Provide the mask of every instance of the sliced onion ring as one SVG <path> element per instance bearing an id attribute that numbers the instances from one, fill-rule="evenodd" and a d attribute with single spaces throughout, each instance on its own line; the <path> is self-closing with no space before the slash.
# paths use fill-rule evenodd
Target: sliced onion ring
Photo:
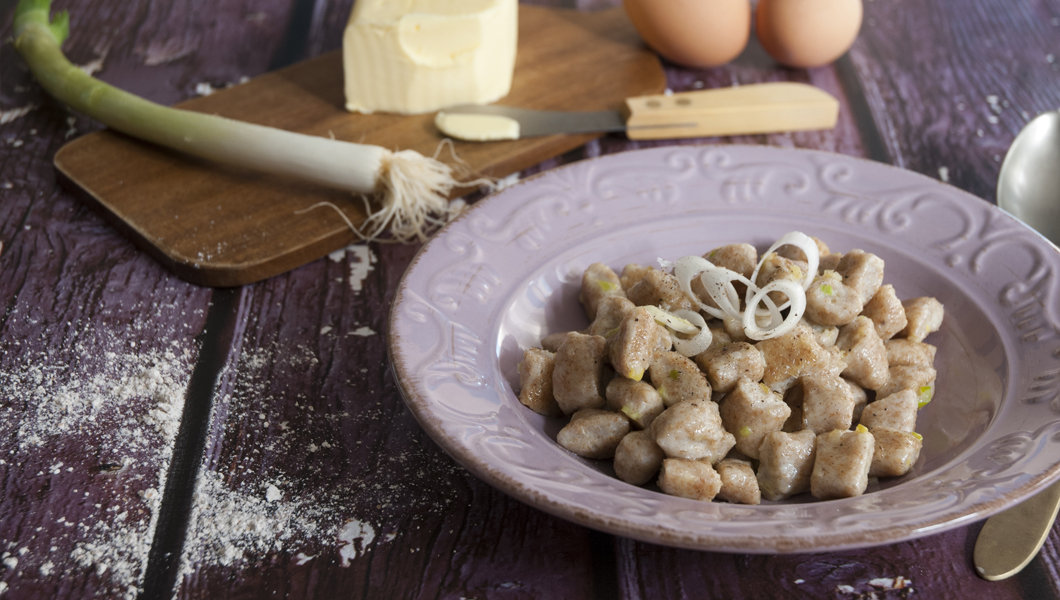
<path id="1" fill-rule="evenodd" d="M 652 305 L 643 306 L 656 322 L 666 327 L 671 330 L 688 335 L 692 335 L 698 333 L 700 329 L 686 319 Z M 702 321 L 702 316 L 699 320 Z"/>
<path id="2" fill-rule="evenodd" d="M 732 283 L 738 281 L 753 288 L 753 284 L 740 274 L 728 269 L 713 266 L 700 274 L 700 281 L 718 308 L 706 311 L 716 318 L 723 319 L 727 317 L 740 319 L 742 314 L 739 308 L 739 296 Z"/>
<path id="3" fill-rule="evenodd" d="M 685 309 L 680 309 L 673 311 L 674 315 L 691 323 L 700 329 L 694 337 L 687 339 L 683 339 L 673 335 L 673 343 L 676 351 L 686 357 L 692 357 L 702 353 L 708 349 L 712 341 L 712 333 L 708 327 L 705 320 L 699 313 Z"/>
<path id="4" fill-rule="evenodd" d="M 776 241 L 762 256 L 751 277 L 751 281 L 756 281 L 760 270 L 768 256 L 782 246 L 787 245 L 792 245 L 803 251 L 807 258 L 807 271 L 804 275 L 801 283 L 803 291 L 807 290 L 815 279 L 820 262 L 820 253 L 816 242 L 808 236 L 798 231 L 794 231 L 786 234 Z M 752 287 L 748 286 L 746 298 L 748 306 L 753 293 Z"/>
<path id="5" fill-rule="evenodd" d="M 713 315 L 712 308 L 703 303 L 691 289 L 691 281 L 708 269 L 715 268 L 713 264 L 703 258 L 698 256 L 691 255 L 683 257 L 672 263 L 673 267 L 673 274 L 685 296 L 700 310 L 706 310 Z M 663 259 L 659 259 L 661 265 Z"/>
<path id="6" fill-rule="evenodd" d="M 781 336 L 793 330 L 805 312 L 805 291 L 813 282 L 820 264 L 820 254 L 816 241 L 801 232 L 795 231 L 786 234 L 779 239 L 762 255 L 750 279 L 728 269 L 717 266 L 701 256 L 686 256 L 674 262 L 658 259 L 663 268 L 672 268 L 681 290 L 697 309 L 716 319 L 740 322 L 748 338 L 760 341 Z M 776 280 L 761 288 L 754 284 L 767 257 L 785 244 L 801 249 L 807 258 L 807 271 L 799 281 Z M 683 310 L 670 313 L 657 309 L 668 315 L 695 314 L 698 320 L 686 319 L 691 325 L 703 322 L 699 334 L 688 341 L 674 337 L 675 349 L 679 342 L 690 343 L 700 338 L 704 331 L 710 332 L 700 314 Z M 707 305 L 692 291 L 691 284 L 697 277 L 717 307 Z M 736 281 L 747 286 L 744 311 L 739 309 L 739 297 L 733 285 Z M 787 296 L 787 301 L 779 306 L 767 295 L 775 290 Z M 655 317 L 657 321 L 675 331 L 681 331 L 670 326 L 662 319 Z M 787 319 L 780 313 L 785 309 L 789 310 Z M 759 322 L 768 319 L 764 328 Z"/>
<path id="7" fill-rule="evenodd" d="M 750 285 L 749 280 L 734 271 L 715 265 L 706 259 L 698 256 L 686 256 L 673 263 L 675 276 L 683 293 L 700 310 L 717 319 L 723 319 L 727 317 L 740 318 L 739 297 L 731 282 L 737 281 Z M 716 306 L 707 305 L 691 290 L 691 284 L 697 277 L 709 296 L 714 300 Z"/>
<path id="8" fill-rule="evenodd" d="M 744 313 L 742 322 L 745 333 L 748 338 L 758 341 L 779 337 L 788 333 L 793 330 L 801 320 L 806 308 L 805 294 L 803 289 L 799 283 L 791 280 L 775 280 L 755 292 Z M 779 312 L 767 294 L 773 291 L 777 291 L 788 296 L 789 312 L 786 318 L 778 324 L 776 322 Z M 768 328 L 761 328 L 756 321 L 757 308 L 759 303 L 765 303 L 773 317 Z"/>

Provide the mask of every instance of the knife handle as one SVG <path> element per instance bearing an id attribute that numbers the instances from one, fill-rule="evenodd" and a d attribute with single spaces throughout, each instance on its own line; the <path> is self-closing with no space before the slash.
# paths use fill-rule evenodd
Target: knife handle
<path id="1" fill-rule="evenodd" d="M 717 89 L 635 97 L 626 100 L 627 124 L 627 136 L 633 140 L 648 139 L 703 137 L 827 129 L 835 128 L 839 107 L 838 100 L 826 92 L 810 85 L 790 82 L 772 82 Z"/>

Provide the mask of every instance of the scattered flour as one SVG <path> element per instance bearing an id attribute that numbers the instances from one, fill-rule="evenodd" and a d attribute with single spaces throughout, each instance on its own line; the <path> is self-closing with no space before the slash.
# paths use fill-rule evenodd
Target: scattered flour
<path id="1" fill-rule="evenodd" d="M 190 352 L 175 349 L 100 351 L 98 341 L 74 344 L 71 361 L 24 352 L 19 367 L 8 366 L 0 375 L 0 396 L 15 401 L 0 409 L 0 434 L 19 440 L 7 460 L 13 465 L 32 465 L 46 457 L 62 456 L 65 462 L 54 460 L 44 463 L 37 476 L 55 480 L 71 475 L 80 481 L 92 472 L 85 484 L 89 489 L 72 489 L 81 522 L 68 520 L 61 514 L 55 522 L 64 529 L 49 541 L 27 532 L 21 540 L 0 540 L 8 549 L 20 544 L 19 559 L 6 555 L 2 563 L 13 572 L 19 566 L 18 574 L 36 571 L 42 576 L 68 576 L 82 570 L 94 571 L 101 581 L 100 595 L 135 599 L 142 581 L 157 519 L 159 492 L 163 487 L 183 408 L 186 382 L 190 376 Z M 119 480 L 129 493 L 107 493 L 105 506 L 96 496 L 100 485 L 111 489 Z M 6 580 L 17 591 L 17 580 Z M 84 332 L 82 337 L 93 338 L 93 332 Z"/>
<path id="2" fill-rule="evenodd" d="M 329 538 L 341 545 L 339 551 L 345 565 L 349 559 L 364 551 L 374 538 L 374 527 L 355 519 L 349 519 L 340 528 L 338 523 L 341 519 L 328 504 L 309 497 L 301 500 L 282 500 L 278 488 L 271 484 L 267 488 L 264 501 L 259 495 L 231 489 L 217 472 L 205 471 L 200 474 L 195 495 L 188 535 L 181 561 L 181 574 L 191 574 L 197 566 L 208 565 L 231 566 L 267 553 L 289 550 L 291 546 Z M 299 551 L 295 556 L 298 564 L 303 564 L 314 557 Z"/>
<path id="3" fill-rule="evenodd" d="M 316 559 L 350 565 L 372 548 L 394 540 L 401 528 L 421 518 L 430 519 L 449 514 L 464 470 L 433 448 L 408 448 L 392 453 L 372 451 L 370 464 L 360 465 L 361 438 L 344 441 L 336 435 L 357 423 L 387 422 L 394 418 L 392 403 L 368 392 L 349 405 L 334 405 L 309 391 L 273 388 L 276 371 L 314 372 L 327 367 L 315 349 L 279 343 L 242 353 L 229 394 L 214 403 L 213 427 L 242 432 L 239 455 L 208 453 L 198 475 L 187 535 L 180 562 L 180 585 L 191 585 L 196 574 L 206 571 L 234 574 L 267 561 L 287 560 L 294 566 L 312 564 Z M 349 388 L 373 391 L 379 384 L 362 375 L 350 379 Z M 348 460 L 360 466 L 339 476 L 333 469 Z"/>
<path id="4" fill-rule="evenodd" d="M 868 582 L 869 585 L 876 588 L 885 590 L 894 589 L 904 589 L 912 586 L 912 582 L 904 577 L 902 576 L 898 576 L 894 578 L 885 577 L 873 579 Z"/>
<path id="5" fill-rule="evenodd" d="M 369 327 L 363 326 L 351 332 L 351 334 L 359 336 L 366 337 L 371 336 L 377 333 Z"/>
<path id="6" fill-rule="evenodd" d="M 858 597 L 866 597 L 875 598 L 878 591 L 900 590 L 903 598 L 916 591 L 912 589 L 912 581 L 902 576 L 898 576 L 893 578 L 889 577 L 874 578 L 866 582 L 868 589 L 865 589 L 864 585 L 859 584 L 859 587 L 843 584 L 837 586 L 836 591 L 843 594 L 854 595 Z"/>

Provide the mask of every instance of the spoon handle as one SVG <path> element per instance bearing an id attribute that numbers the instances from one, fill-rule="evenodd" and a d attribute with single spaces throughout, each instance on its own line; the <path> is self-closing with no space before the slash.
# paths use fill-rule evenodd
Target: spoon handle
<path id="1" fill-rule="evenodd" d="M 1060 482 L 1056 482 L 1044 490 L 1018 505 L 988 518 L 977 539 L 973 558 L 978 576 L 990 581 L 1002 580 L 1018 573 L 1032 560 L 1041 548 L 1051 529 L 1060 508 Z"/>

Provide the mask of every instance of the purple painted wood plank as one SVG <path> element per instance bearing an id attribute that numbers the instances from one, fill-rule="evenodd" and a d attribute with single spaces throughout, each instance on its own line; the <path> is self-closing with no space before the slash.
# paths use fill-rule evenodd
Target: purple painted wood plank
<path id="1" fill-rule="evenodd" d="M 781 557 L 727 555 L 676 550 L 622 539 L 617 539 L 619 582 L 626 597 L 688 596 L 724 597 L 771 597 L 783 589 L 782 597 L 823 597 L 846 593 L 848 585 L 852 594 L 885 593 L 868 582 L 900 575 L 914 580 L 915 588 L 887 593 L 894 597 L 904 597 L 914 590 L 947 596 L 956 589 L 999 597 L 1019 597 L 1021 588 L 1019 583 L 987 584 L 973 575 L 968 556 L 977 526 L 915 542 L 853 552 Z M 850 107 L 851 102 L 834 66 L 806 71 L 779 69 L 753 39 L 749 47 L 735 62 L 720 69 L 692 70 L 675 65 L 666 66 L 670 87 L 675 90 L 699 89 L 774 80 L 804 81 L 821 87 L 841 99 L 842 108 L 839 126 L 833 131 L 745 137 L 717 140 L 690 140 L 679 143 L 729 142 L 812 148 L 860 156 L 868 155 Z M 621 136 L 607 136 L 583 149 L 548 161 L 531 172 L 587 157 L 674 142 L 630 142 Z M 769 574 L 765 579 L 755 576 L 763 571 Z M 936 568 L 925 569 L 925 561 Z"/>
<path id="2" fill-rule="evenodd" d="M 216 405 L 211 437 L 196 493 L 196 509 L 185 549 L 181 598 L 254 597 L 275 593 L 294 598 L 342 595 L 353 597 L 585 597 L 593 589 L 589 531 L 534 510 L 499 493 L 455 465 L 425 434 L 405 408 L 388 367 L 385 336 L 389 305 L 399 280 L 416 249 L 408 246 L 355 245 L 344 251 L 253 287 L 239 362 Z"/>
<path id="3" fill-rule="evenodd" d="M 987 0 L 974 0 L 963 2 L 866 2 L 865 23 L 850 56 L 893 163 L 944 180 L 988 200 L 995 201 L 996 179 L 1004 153 L 1019 129 L 1040 111 L 1056 109 L 1060 95 L 1060 65 L 1057 60 L 1060 35 L 1060 3 L 1055 0 L 1016 4 Z M 1018 576 L 1020 584 L 1036 591 L 1026 597 L 1057 597 L 1060 528 L 1054 527 L 1045 549 L 1026 571 Z M 998 593 L 1005 583 L 983 583 L 981 593 Z M 933 545 L 938 540 L 931 538 L 924 543 Z"/>
<path id="4" fill-rule="evenodd" d="M 901 0 L 896 2 L 867 2 L 864 24 L 851 56 L 879 128 L 885 138 L 893 163 L 938 178 L 942 169 L 950 183 L 993 202 L 1001 159 L 1019 129 L 1040 111 L 1056 109 L 1060 103 L 1060 3 L 1056 0 L 1016 3 L 999 0 L 968 0 L 959 2 Z"/>
<path id="5" fill-rule="evenodd" d="M 860 550 L 815 554 L 770 556 L 724 554 L 671 549 L 627 540 L 617 541 L 620 569 L 629 576 L 623 579 L 622 597 L 628 600 L 659 597 L 735 598 L 832 598 L 843 599 L 866 598 L 956 598 L 979 597 L 992 599 L 1037 597 L 1016 578 L 991 584 L 978 578 L 971 567 L 970 557 L 978 527 L 969 527 L 910 542 Z"/>
<path id="6" fill-rule="evenodd" d="M 406 412 L 388 370 L 384 338 L 388 304 L 414 249 L 360 246 L 249 289 L 239 315 L 239 363 L 226 365 L 196 499 L 197 512 L 185 547 L 180 596 L 323 596 L 337 591 L 361 597 L 586 597 L 601 576 L 588 531 L 523 506 L 474 479 L 438 450 Z M 155 498 L 163 463 L 150 443 L 146 458 L 122 467 L 140 447 L 100 444 L 111 438 L 89 427 L 122 430 L 112 424 L 139 413 L 102 415 L 68 439 L 36 457 L 21 456 L 24 435 L 37 372 L 17 370 L 31 349 L 54 372 L 40 371 L 45 396 L 82 400 L 103 387 L 142 408 L 174 394 L 163 377 L 161 397 L 143 393 L 161 365 L 144 361 L 160 351 L 174 383 L 186 380 L 208 293 L 173 280 L 58 191 L 50 174 L 50 156 L 66 134 L 65 114 L 27 87 L 15 90 L 8 75 L 0 85 L 4 111 L 37 102 L 42 108 L 0 129 L 0 194 L 4 194 L 0 239 L 8 242 L 0 266 L 0 298 L 12 298 L 0 327 L 6 393 L 0 411 L 20 411 L 19 429 L 1 429 L 0 450 L 15 452 L 1 464 L 0 537 L 16 567 L 0 579 L 22 578 L 7 597 L 121 595 L 144 559 L 118 571 L 121 548 L 142 548 Z M 94 15 L 72 3 L 75 33 L 97 23 L 68 47 L 76 62 L 88 63 L 103 57 L 101 77 L 166 104 L 264 71 L 286 34 L 292 2 L 232 3 L 193 12 L 182 2 L 97 7 Z M 976 527 L 918 541 L 865 551 L 791 557 L 760 557 L 688 552 L 617 539 L 619 585 L 628 597 L 709 590 L 719 596 L 770 594 L 783 581 L 791 595 L 868 590 L 871 577 L 909 576 L 916 591 L 948 595 L 949 583 L 966 593 L 1007 598 L 1034 589 L 1028 578 L 990 585 L 972 577 L 967 558 Z M 943 107 L 905 118 L 888 102 L 903 95 L 943 98 L 939 90 L 910 89 L 909 77 L 934 79 L 918 61 L 935 49 L 904 37 L 877 39 L 906 16 L 876 3 L 868 6 L 885 28 L 863 36 L 852 58 L 892 153 L 928 175 L 938 175 L 933 159 L 960 155 L 949 146 L 916 144 L 926 122 L 938 138 Z M 699 72 L 669 67 L 671 88 L 690 89 L 777 79 L 807 80 L 850 102 L 835 69 L 777 70 L 754 44 L 730 67 Z M 867 154 L 851 115 L 845 111 L 835 132 L 750 137 L 730 140 Z M 350 2 L 315 2 L 307 54 L 338 47 Z M 543 166 L 637 147 L 618 136 L 611 136 Z M 915 57 L 897 66 L 870 59 L 873 51 L 906 53 L 913 46 Z M 1043 581 L 1055 581 L 1056 533 L 1047 546 Z M 0 50 L 5 75 L 19 68 L 9 45 Z M 136 526 L 120 535 L 112 523 L 121 510 Z M 156 422 L 173 424 L 165 414 L 139 425 L 147 438 Z M 969 172 L 951 166 L 949 174 L 960 186 Z M 70 490 L 109 500 L 96 507 Z M 596 7 L 617 2 L 543 2 Z M 1039 3 L 1039 26 L 1055 14 Z M 53 553 L 43 533 L 60 531 Z M 173 343 L 188 355 L 164 356 Z M 971 67 L 953 59 L 962 77 Z M 983 81 L 951 85 L 985 88 Z"/>
<path id="7" fill-rule="evenodd" d="M 55 9 L 70 8 L 72 37 L 63 47 L 74 64 L 93 66 L 96 76 L 125 90 L 166 105 L 230 85 L 265 72 L 282 42 L 295 0 L 231 0 L 204 3 L 191 0 L 92 3 L 80 1 L 56 2 Z"/>
<path id="8" fill-rule="evenodd" d="M 3 304 L 0 334 L 0 555 L 6 568 L 0 571 L 0 587 L 6 589 L 5 598 L 124 597 L 139 585 L 153 533 L 153 522 L 184 397 L 183 393 L 209 292 L 178 281 L 120 237 L 99 218 L 59 190 L 48 158 L 68 128 L 61 112 L 42 108 L 0 128 L 4 140 L 26 140 L 20 147 L 9 141 L 0 146 L 0 239 L 5 245 L 0 261 L 0 294 Z"/>
<path id="9" fill-rule="evenodd" d="M 341 49 L 343 33 L 355 0 L 331 0 L 327 2 L 318 2 L 314 4 L 314 8 L 310 32 L 307 41 L 306 56 L 316 56 L 332 50 Z"/>
<path id="10" fill-rule="evenodd" d="M 6 149 L 0 151 L 0 182 L 11 182 L 0 205 L 0 237 L 5 245 L 0 261 L 0 294 L 4 307 L 0 330 L 0 550 L 6 568 L 0 574 L 7 598 L 70 597 L 123 597 L 139 585 L 153 533 L 154 518 L 184 398 L 184 383 L 195 355 L 194 338 L 199 331 L 209 292 L 178 281 L 123 240 L 97 217 L 59 191 L 44 151 L 27 160 Z M 26 115 L 16 124 L 26 131 L 48 132 L 54 125 L 43 112 Z M 30 143 L 47 145 L 54 137 Z"/>
<path id="11" fill-rule="evenodd" d="M 9 43 L 0 48 L 0 108 L 4 116 L 0 129 L 0 236 L 5 248 L 0 260 L 0 458 L 0 589 L 4 598 L 133 597 L 141 586 L 189 377 L 211 292 L 177 280 L 58 187 L 51 161 L 55 151 L 69 138 L 99 126 L 69 112 L 42 94 Z M 170 102 L 192 95 L 199 75 L 222 74 L 218 81 L 234 80 L 243 68 L 252 75 L 264 71 L 268 52 L 251 52 L 217 36 L 254 28 L 262 20 L 246 19 L 251 3 L 214 5 L 235 15 L 221 18 L 185 3 L 120 3 L 59 2 L 73 14 L 72 35 L 66 47 L 74 63 L 91 66 L 101 78 L 158 101 Z M 0 21 L 7 37 L 14 3 L 6 3 Z M 272 3 L 276 21 L 283 21 L 289 2 Z M 192 40 L 183 37 L 189 27 L 208 34 Z M 262 43 L 270 33 L 245 36 Z"/>
<path id="12" fill-rule="evenodd" d="M 179 597 L 210 598 L 221 595 L 254 597 L 274 593 L 297 598 L 341 593 L 355 597 L 448 597 L 581 598 L 591 595 L 594 583 L 589 531 L 522 505 L 470 476 L 431 441 L 407 411 L 389 371 L 385 335 L 389 303 L 415 247 L 357 245 L 281 277 L 253 286 L 239 360 L 219 397 L 185 551 Z M 351 2 L 315 3 L 307 50 L 311 54 L 338 48 Z"/>

